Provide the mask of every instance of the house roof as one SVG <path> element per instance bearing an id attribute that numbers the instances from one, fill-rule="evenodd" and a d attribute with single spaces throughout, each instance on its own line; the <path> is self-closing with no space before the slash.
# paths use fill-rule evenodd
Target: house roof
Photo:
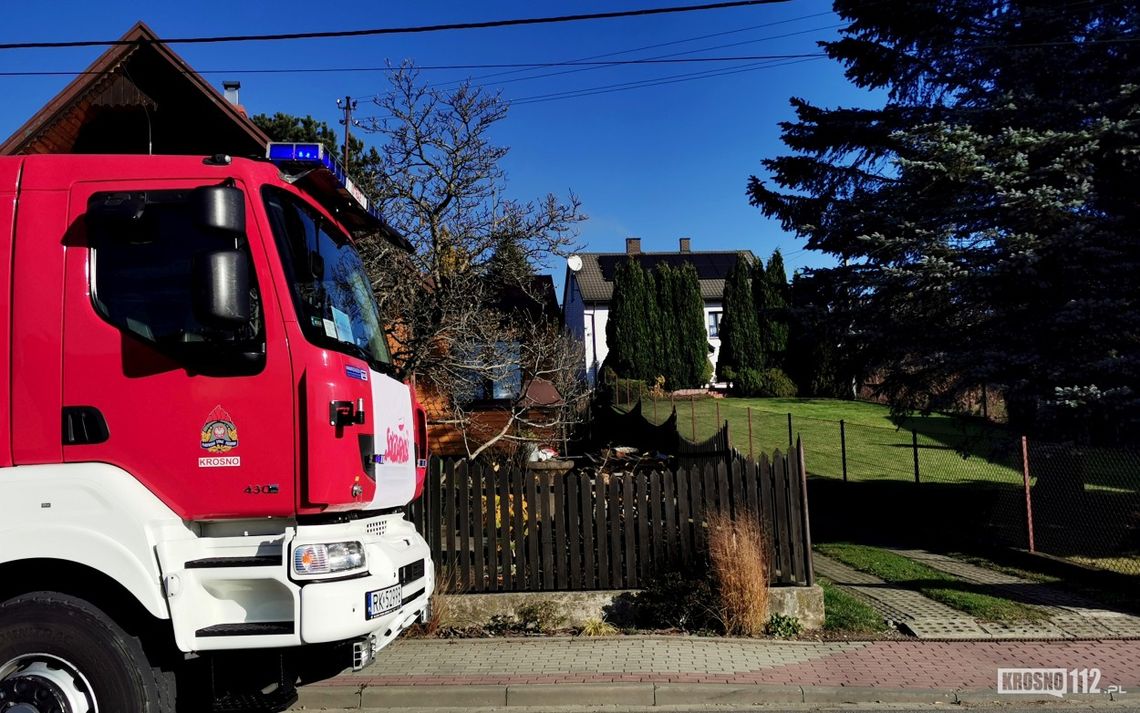
<path id="1" fill-rule="evenodd" d="M 726 277 L 740 254 L 753 263 L 756 259 L 750 250 L 734 251 L 652 252 L 641 252 L 631 255 L 627 253 L 578 253 L 582 260 L 582 268 L 575 273 L 568 272 L 567 282 L 572 278 L 576 282 L 585 303 L 607 303 L 612 299 L 614 271 L 618 264 L 631 257 L 637 260 L 643 268 L 650 270 L 663 263 L 675 268 L 687 262 L 693 265 L 697 271 L 702 298 L 707 301 L 722 300 Z"/>
<path id="2" fill-rule="evenodd" d="M 126 43 L 113 45 L 0 145 L 0 155 L 44 153 L 117 153 L 204 154 L 225 153 L 237 156 L 263 156 L 268 138 L 239 108 L 230 103 L 140 21 L 120 38 Z"/>
<path id="3" fill-rule="evenodd" d="M 557 321 L 560 312 L 552 276 L 547 274 L 532 275 L 527 285 L 500 285 L 496 304 L 500 311 L 507 312 L 522 310 L 532 319 L 544 318 Z"/>

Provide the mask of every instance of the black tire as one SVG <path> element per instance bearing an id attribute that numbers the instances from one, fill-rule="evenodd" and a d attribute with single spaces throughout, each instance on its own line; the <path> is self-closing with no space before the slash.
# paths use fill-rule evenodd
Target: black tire
<path id="1" fill-rule="evenodd" d="M 173 692 L 161 673 L 152 667 L 139 639 L 127 633 L 107 615 L 86 601 L 68 595 L 52 592 L 32 592 L 0 603 L 0 666 L 11 660 L 34 653 L 56 656 L 70 663 L 87 679 L 101 712 L 174 713 Z"/>

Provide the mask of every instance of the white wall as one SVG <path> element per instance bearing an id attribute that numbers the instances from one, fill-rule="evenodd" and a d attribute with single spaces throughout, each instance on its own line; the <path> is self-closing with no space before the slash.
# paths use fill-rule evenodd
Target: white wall
<path id="1" fill-rule="evenodd" d="M 586 363 L 588 382 L 591 386 L 595 384 L 602 364 L 608 354 L 608 348 L 606 342 L 606 327 L 609 311 L 608 307 L 599 306 L 595 307 L 589 306 L 584 309 L 584 324 Z"/>
<path id="2" fill-rule="evenodd" d="M 709 321 L 708 323 L 709 314 L 713 312 L 723 312 L 722 302 L 716 302 L 706 301 L 704 311 L 706 335 L 708 332 Z M 709 342 L 713 347 L 713 351 L 709 356 L 715 372 L 716 363 L 719 356 L 719 352 L 721 341 L 718 336 L 717 338 L 709 337 Z"/>
<path id="3" fill-rule="evenodd" d="M 571 335 L 580 343 L 585 343 L 584 324 L 584 307 L 576 281 L 567 269 L 563 300 L 563 317 L 565 326 Z M 588 363 L 588 356 L 583 365 L 583 375 Z"/>

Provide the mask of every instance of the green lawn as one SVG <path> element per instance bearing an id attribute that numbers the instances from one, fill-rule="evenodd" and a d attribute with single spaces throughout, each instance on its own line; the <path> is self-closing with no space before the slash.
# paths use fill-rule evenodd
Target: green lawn
<path id="1" fill-rule="evenodd" d="M 1042 611 L 1018 602 L 977 591 L 976 586 L 898 554 L 869 546 L 840 543 L 818 545 L 816 549 L 821 553 L 883 580 L 912 589 L 929 598 L 964 612 L 980 620 L 1006 622 L 1041 620 L 1047 617 Z"/>
<path id="2" fill-rule="evenodd" d="M 942 482 L 981 481 L 1021 487 L 1020 452 L 1015 448 L 1016 442 L 999 427 L 943 415 L 917 416 L 894 422 L 885 406 L 866 402 L 800 398 L 705 399 L 645 401 L 642 408 L 645 416 L 660 423 L 668 417 L 672 404 L 678 409 L 678 429 L 688 438 L 704 439 L 714 433 L 719 422 L 728 421 L 732 443 L 744 453 L 750 452 L 749 425 L 751 411 L 751 453 L 788 449 L 788 413 L 792 414 L 793 436 L 802 436 L 808 470 L 813 475 L 843 477 L 840 420 L 844 421 L 849 480 L 883 479 L 914 480 L 914 454 L 911 430 L 917 432 L 920 479 Z"/>
<path id="3" fill-rule="evenodd" d="M 853 634 L 871 634 L 886 631 L 888 627 L 882 617 L 871 607 L 861 600 L 842 590 L 826 579 L 820 578 L 816 580 L 823 590 L 825 616 L 824 629 L 830 632 L 839 632 Z"/>

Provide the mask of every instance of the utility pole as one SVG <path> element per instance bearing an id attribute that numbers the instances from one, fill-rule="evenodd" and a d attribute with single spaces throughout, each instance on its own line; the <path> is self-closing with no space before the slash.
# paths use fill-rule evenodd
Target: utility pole
<path id="1" fill-rule="evenodd" d="M 337 99 L 336 104 L 344 114 L 344 118 L 340 120 L 344 127 L 343 166 L 347 177 L 349 166 L 350 129 L 353 123 L 352 113 L 357 107 L 357 101 L 352 99 L 350 96 L 346 96 L 342 99 Z"/>

